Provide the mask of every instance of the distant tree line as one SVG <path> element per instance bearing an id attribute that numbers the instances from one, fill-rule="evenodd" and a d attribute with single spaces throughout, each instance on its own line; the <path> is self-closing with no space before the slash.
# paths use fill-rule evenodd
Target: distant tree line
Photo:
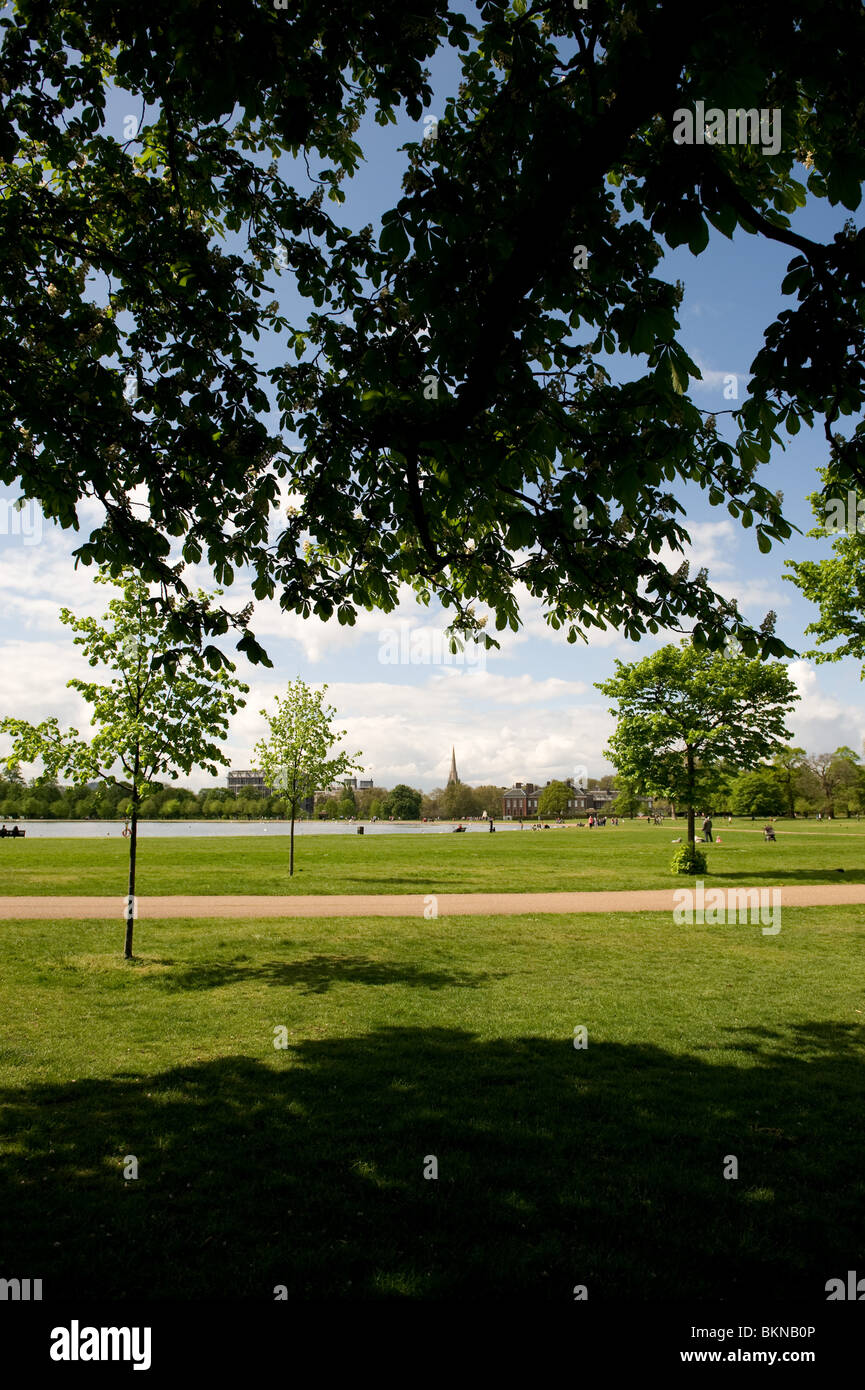
<path id="1" fill-rule="evenodd" d="M 833 752 L 810 756 L 801 748 L 786 746 L 767 764 L 729 776 L 719 793 L 731 814 L 761 816 L 823 815 L 831 818 L 857 816 L 865 810 L 865 769 L 859 755 L 852 749 L 842 745 Z"/>
<path id="2" fill-rule="evenodd" d="M 865 766 L 854 750 L 843 745 L 833 752 L 808 756 L 802 748 L 784 747 L 770 763 L 748 770 L 725 767 L 718 770 L 706 810 L 743 816 L 809 816 L 848 817 L 865 812 Z M 500 818 L 504 788 L 492 785 L 472 786 L 461 783 L 427 793 L 401 784 L 391 789 L 376 787 L 357 790 L 350 788 L 318 799 L 311 818 L 324 820 L 357 819 L 467 819 L 484 815 Z M 109 783 L 96 787 L 68 787 L 52 782 L 29 786 L 17 771 L 0 779 L 0 819 L 116 819 L 129 813 L 129 793 Z M 248 787 L 237 793 L 217 786 L 196 791 L 176 784 L 164 787 L 156 783 L 140 805 L 142 819 L 182 820 L 203 819 L 232 820 L 286 818 L 285 798 Z M 588 778 L 587 789 L 617 789 L 619 796 L 604 809 L 615 815 L 634 817 L 648 807 L 619 777 Z M 565 782 L 553 781 L 541 791 L 539 815 L 569 817 L 580 814 L 566 808 L 574 792 Z M 652 808 L 663 815 L 675 809 L 669 801 L 655 797 Z"/>
<path id="3" fill-rule="evenodd" d="M 746 770 L 728 766 L 713 769 L 702 811 L 746 817 L 806 817 L 847 818 L 865 813 L 865 764 L 853 749 L 843 745 L 831 753 L 809 755 L 801 748 L 784 746 L 771 760 Z M 656 813 L 669 815 L 676 808 L 668 799 L 655 797 L 652 808 Z M 614 813 L 629 814 L 624 805 L 628 797 L 625 790 L 611 808 Z"/>

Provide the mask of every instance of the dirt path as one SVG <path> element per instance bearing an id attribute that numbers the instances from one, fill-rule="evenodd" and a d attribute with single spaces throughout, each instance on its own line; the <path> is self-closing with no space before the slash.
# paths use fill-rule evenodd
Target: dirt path
<path id="1" fill-rule="evenodd" d="M 138 898 L 139 918 L 282 918 L 412 916 L 520 915 L 546 913 L 559 914 L 653 911 L 672 911 L 675 889 L 635 891 L 441 894 L 435 895 L 249 896 L 159 896 Z M 0 920 L 77 919 L 121 919 L 126 900 L 116 897 L 1 897 Z M 781 906 L 826 906 L 865 903 L 865 884 L 796 885 L 781 888 Z"/>

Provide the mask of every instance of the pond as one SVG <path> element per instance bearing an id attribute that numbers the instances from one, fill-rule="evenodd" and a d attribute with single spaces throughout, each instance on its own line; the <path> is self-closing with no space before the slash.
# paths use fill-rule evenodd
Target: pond
<path id="1" fill-rule="evenodd" d="M 181 837 L 285 835 L 290 834 L 290 821 L 155 821 L 141 820 L 138 826 L 139 837 Z M 305 821 L 295 823 L 295 835 L 357 835 L 358 824 L 362 824 L 365 835 L 398 834 L 453 834 L 455 822 L 443 822 L 427 824 L 416 822 L 392 823 L 313 822 Z M 15 824 L 27 831 L 27 837 L 65 837 L 86 838 L 121 837 L 124 828 L 123 821 L 41 820 L 6 820 L 7 830 Z M 490 833 L 486 822 L 467 823 L 467 833 Z M 496 830 L 519 830 L 519 823 L 497 823 Z"/>

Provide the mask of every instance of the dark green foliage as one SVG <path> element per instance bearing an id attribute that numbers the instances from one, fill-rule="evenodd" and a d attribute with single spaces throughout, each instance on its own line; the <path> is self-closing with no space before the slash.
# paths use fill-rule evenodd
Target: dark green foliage
<path id="1" fill-rule="evenodd" d="M 382 805 L 381 815 L 385 818 L 393 817 L 398 820 L 417 820 L 420 816 L 422 797 L 421 792 L 404 784 L 398 784 L 386 796 Z"/>
<path id="2" fill-rule="evenodd" d="M 778 497 L 757 481 L 757 469 L 788 434 L 825 416 L 836 485 L 861 477 L 862 441 L 831 426 L 862 407 L 865 354 L 861 309 L 865 233 L 848 224 L 825 246 L 791 229 L 790 216 L 810 198 L 855 210 L 865 169 L 865 113 L 860 98 L 865 19 L 859 0 L 730 0 L 511 5 L 485 0 L 474 25 L 446 0 L 345 0 L 337 7 L 295 0 L 283 11 L 257 0 L 155 0 L 144 7 L 99 0 L 21 0 L 4 25 L 0 65 L 0 275 L 0 475 L 68 527 L 82 497 L 102 499 L 106 518 L 75 552 L 85 562 L 129 563 L 183 600 L 175 619 L 177 641 L 239 629 L 239 645 L 254 661 L 265 658 L 241 614 L 203 613 L 168 561 L 172 541 L 190 563 L 207 558 L 223 586 L 249 565 L 256 597 L 276 595 L 287 609 L 353 623 L 359 608 L 394 608 L 403 582 L 450 605 L 458 633 L 482 635 L 472 603 L 489 604 L 497 629 L 519 626 L 518 587 L 525 584 L 568 639 L 611 622 L 633 637 L 685 622 L 713 646 L 734 629 L 750 654 L 784 654 L 772 631 L 754 629 L 685 566 L 671 574 L 658 551 L 685 545 L 684 485 L 693 483 L 753 531 L 761 551 L 791 534 Z M 665 244 L 703 252 L 711 227 L 724 237 L 751 233 L 790 248 L 782 312 L 769 327 L 727 431 L 688 394 L 698 372 L 680 340 L 681 288 L 656 274 Z M 376 229 L 335 219 L 363 153 L 356 138 L 363 115 L 408 122 L 401 196 Z M 781 147 L 673 143 L 674 112 L 695 104 L 781 111 Z M 450 46 L 463 64 L 458 94 L 435 111 L 425 65 Z M 288 319 L 273 292 L 283 273 L 303 306 Z M 131 122 L 105 114 L 110 87 L 126 91 Z M 280 360 L 265 376 L 254 357 L 265 336 L 276 342 Z M 270 536 L 281 484 L 299 503 Z M 609 354 L 622 354 L 633 380 L 614 381 Z M 144 488 L 150 512 L 132 509 L 131 488 Z M 424 140 L 424 114 L 437 116 L 436 138 Z"/>
<path id="3" fill-rule="evenodd" d="M 686 841 L 677 848 L 671 859 L 671 873 L 676 874 L 685 874 L 690 875 L 705 874 L 707 870 L 707 861 L 705 853 L 701 850 L 692 841 Z"/>

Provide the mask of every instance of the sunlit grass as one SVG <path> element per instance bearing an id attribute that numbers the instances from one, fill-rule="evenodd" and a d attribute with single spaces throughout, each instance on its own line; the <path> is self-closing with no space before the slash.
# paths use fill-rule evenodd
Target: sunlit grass
<path id="1" fill-rule="evenodd" d="M 140 895 L 325 894 L 565 891 L 670 888 L 673 840 L 684 833 L 682 823 L 659 826 L 628 822 L 616 827 L 451 835 L 328 835 L 304 837 L 297 842 L 295 876 L 288 877 L 288 837 L 154 838 L 140 841 L 137 889 Z M 865 881 L 865 825 L 856 821 L 779 823 L 777 843 L 765 843 L 760 821 L 716 824 L 722 842 L 705 847 L 709 859 L 705 883 L 731 886 Z M 118 839 L 40 839 L 35 836 L 22 841 L 0 840 L 0 895 L 117 895 L 118 905 L 126 891 L 126 843 Z"/>

